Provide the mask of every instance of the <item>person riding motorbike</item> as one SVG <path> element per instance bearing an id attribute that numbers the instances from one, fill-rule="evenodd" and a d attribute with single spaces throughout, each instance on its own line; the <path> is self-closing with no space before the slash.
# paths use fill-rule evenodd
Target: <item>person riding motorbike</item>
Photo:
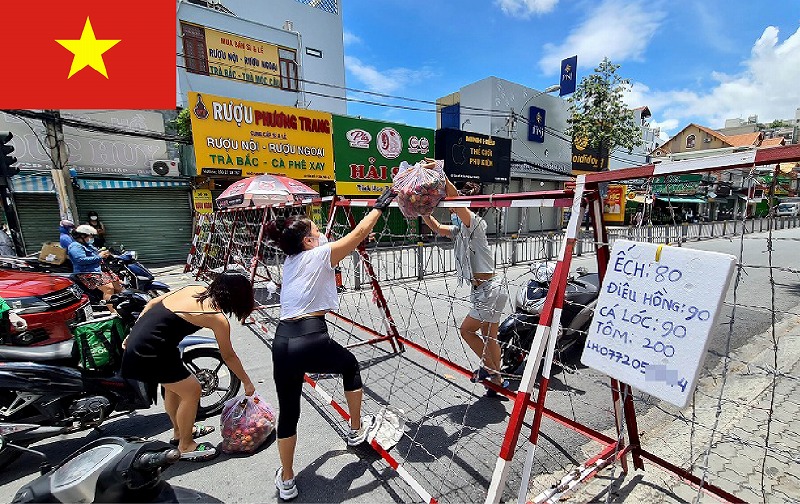
<path id="1" fill-rule="evenodd" d="M 76 226 L 71 220 L 65 219 L 60 221 L 60 228 L 59 226 L 60 237 L 59 241 L 61 248 L 68 249 L 70 244 L 74 242 L 74 240 L 71 234 Z"/>
<path id="2" fill-rule="evenodd" d="M 67 251 L 73 266 L 73 272 L 81 283 L 89 290 L 99 289 L 103 298 L 112 313 L 115 309 L 109 302 L 112 295 L 123 291 L 118 277 L 113 273 L 101 270 L 102 260 L 112 254 L 107 250 L 98 250 L 93 244 L 94 237 L 97 233 L 95 229 L 88 225 L 79 225 L 71 233 L 75 241 L 69 245 Z"/>

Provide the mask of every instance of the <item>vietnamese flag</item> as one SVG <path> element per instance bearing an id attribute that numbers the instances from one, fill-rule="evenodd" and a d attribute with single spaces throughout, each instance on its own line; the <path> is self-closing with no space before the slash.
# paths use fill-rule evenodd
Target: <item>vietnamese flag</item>
<path id="1" fill-rule="evenodd" d="M 5 54 L 0 79 L 0 109 L 174 109 L 176 105 L 176 3 L 166 0 L 140 0 L 135 3 L 111 0 L 40 0 L 35 2 L 3 1 L 3 22 L 0 31 L 0 46 Z"/>

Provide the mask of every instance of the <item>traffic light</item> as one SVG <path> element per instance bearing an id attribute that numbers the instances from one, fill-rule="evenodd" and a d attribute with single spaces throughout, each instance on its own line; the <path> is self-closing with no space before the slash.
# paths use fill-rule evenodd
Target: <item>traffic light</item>
<path id="1" fill-rule="evenodd" d="M 17 158 L 11 155 L 14 151 L 14 146 L 10 144 L 13 137 L 12 132 L 0 133 L 0 176 L 7 177 L 19 174 L 19 167 L 15 166 Z"/>

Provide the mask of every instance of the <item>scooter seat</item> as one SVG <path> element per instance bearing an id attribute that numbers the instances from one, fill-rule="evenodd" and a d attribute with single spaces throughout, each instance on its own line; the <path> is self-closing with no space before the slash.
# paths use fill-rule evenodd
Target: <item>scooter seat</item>
<path id="1" fill-rule="evenodd" d="M 22 346 L 16 346 L 0 345 L 0 361 L 12 361 L 43 362 L 58 361 L 72 358 L 73 340 L 68 340 L 48 345 L 24 347 Z"/>

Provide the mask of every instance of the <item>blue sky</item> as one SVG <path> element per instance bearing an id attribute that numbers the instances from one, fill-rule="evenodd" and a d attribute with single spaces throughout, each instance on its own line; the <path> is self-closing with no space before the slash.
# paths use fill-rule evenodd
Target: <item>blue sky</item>
<path id="1" fill-rule="evenodd" d="M 633 107 L 647 105 L 652 113 L 652 122 L 671 136 L 692 121 L 713 128 L 723 128 L 725 119 L 757 114 L 760 122 L 792 118 L 800 104 L 800 0 L 786 0 L 774 3 L 737 0 L 592 0 L 344 0 L 342 5 L 345 37 L 345 62 L 348 87 L 429 102 L 485 77 L 494 76 L 541 90 L 558 82 L 559 60 L 578 54 L 578 79 L 590 73 L 605 55 L 621 67 L 618 73 L 633 82 L 625 100 Z M 435 113 L 400 110 L 396 105 L 433 109 L 433 105 L 370 96 L 351 91 L 348 97 L 386 103 L 384 107 L 350 103 L 347 114 L 435 128 Z"/>

